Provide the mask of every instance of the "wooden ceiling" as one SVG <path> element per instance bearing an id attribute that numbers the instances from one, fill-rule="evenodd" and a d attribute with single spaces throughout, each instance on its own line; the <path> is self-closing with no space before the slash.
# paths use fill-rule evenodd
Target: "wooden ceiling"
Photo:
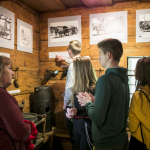
<path id="1" fill-rule="evenodd" d="M 150 0 L 19 0 L 22 2 L 26 5 L 30 7 L 39 12 L 47 12 L 60 11 L 65 10 L 69 8 L 76 7 L 88 7 L 86 8 L 96 7 L 109 6 L 114 4 L 115 3 L 125 2 L 134 1 L 146 2 L 150 2 Z"/>

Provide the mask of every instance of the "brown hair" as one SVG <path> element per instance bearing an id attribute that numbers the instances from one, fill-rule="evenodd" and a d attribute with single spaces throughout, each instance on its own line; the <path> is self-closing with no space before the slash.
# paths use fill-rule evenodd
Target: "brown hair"
<path id="1" fill-rule="evenodd" d="M 137 81 L 136 91 L 138 91 L 140 89 L 142 90 L 146 84 L 147 86 L 148 84 L 149 93 L 150 91 L 150 57 L 144 57 L 141 59 L 139 59 L 136 65 L 135 77 Z M 142 106 L 143 106 L 143 102 L 141 94 L 141 93 L 140 91 L 139 96 L 140 96 L 142 101 L 141 110 L 144 115 L 145 115 L 145 112 L 146 110 L 143 111 Z"/>
<path id="2" fill-rule="evenodd" d="M 113 55 L 113 59 L 116 61 L 120 61 L 121 56 L 122 58 L 123 50 L 122 44 L 119 40 L 115 39 L 113 39 L 109 38 L 111 39 L 106 39 L 102 41 L 97 44 L 98 48 L 102 50 L 105 55 L 108 51 L 109 52 Z"/>
<path id="3" fill-rule="evenodd" d="M 137 84 L 136 91 L 142 87 L 143 86 L 148 85 L 150 90 L 150 57 L 144 57 L 141 59 L 139 59 L 136 65 L 135 77 L 137 81 Z"/>
<path id="4" fill-rule="evenodd" d="M 71 49 L 73 54 L 76 55 L 80 53 L 81 51 L 81 43 L 80 42 L 76 40 L 71 40 L 73 41 L 70 41 L 68 48 L 69 49 Z"/>
<path id="5" fill-rule="evenodd" d="M 0 78 L 2 76 L 3 72 L 4 69 L 6 65 L 12 65 L 12 60 L 11 62 L 10 58 L 4 56 L 0 56 Z"/>
<path id="6" fill-rule="evenodd" d="M 95 71 L 90 60 L 88 59 L 90 58 L 84 57 L 75 57 L 77 58 L 73 59 L 73 63 L 75 79 L 74 85 L 72 91 L 72 95 L 71 102 L 73 107 L 74 105 L 74 94 L 76 94 L 76 95 L 80 92 L 89 92 L 89 90 L 95 88 L 96 83 L 97 79 L 95 72 Z"/>

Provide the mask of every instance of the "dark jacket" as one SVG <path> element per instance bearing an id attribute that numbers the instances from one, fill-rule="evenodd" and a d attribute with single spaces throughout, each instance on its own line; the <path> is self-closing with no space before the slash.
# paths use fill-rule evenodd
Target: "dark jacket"
<path id="1" fill-rule="evenodd" d="M 29 124 L 25 124 L 23 120 L 23 117 L 19 109 L 18 104 L 15 98 L 8 93 L 5 89 L 1 88 L 0 89 L 0 128 L 3 128 L 1 129 L 0 130 L 0 150 L 15 150 L 13 144 L 14 143 L 16 147 L 17 150 L 25 150 L 25 142 L 31 133 L 31 127 Z M 4 130 L 9 134 L 13 141 L 13 143 L 9 137 L 3 130 Z"/>
<path id="2" fill-rule="evenodd" d="M 129 89 L 128 82 L 127 69 L 119 67 L 115 68 L 108 68 L 105 73 L 105 75 L 101 76 L 98 80 L 96 84 L 95 100 L 94 104 L 90 102 L 86 104 L 86 108 L 88 115 L 92 121 L 92 137 L 94 142 L 94 146 L 97 148 L 108 148 L 112 147 L 117 146 L 123 143 L 127 137 L 126 127 L 127 123 L 128 112 L 129 102 Z"/>
<path id="3" fill-rule="evenodd" d="M 77 113 L 76 116 L 89 117 L 86 111 L 85 107 L 81 107 L 79 103 L 78 99 L 74 93 L 74 98 L 75 108 L 77 109 Z M 95 92 L 95 88 L 91 89 L 90 89 L 88 93 L 91 93 L 93 96 Z"/>

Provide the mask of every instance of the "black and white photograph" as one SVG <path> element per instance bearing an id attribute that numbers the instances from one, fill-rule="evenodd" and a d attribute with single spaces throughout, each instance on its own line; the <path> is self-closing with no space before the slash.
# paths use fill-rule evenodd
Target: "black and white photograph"
<path id="1" fill-rule="evenodd" d="M 146 9 L 142 10 L 137 10 L 136 13 L 136 42 L 150 42 L 150 9 Z"/>
<path id="2" fill-rule="evenodd" d="M 51 47 L 64 46 L 68 46 L 68 45 L 71 40 L 77 40 L 81 42 L 81 16 L 71 16 L 67 17 L 51 18 L 48 19 L 48 46 Z"/>
<path id="3" fill-rule="evenodd" d="M 20 27 L 20 38 L 21 36 L 20 41 L 20 45 L 26 47 L 30 47 L 31 42 L 30 38 L 31 38 L 30 30 L 28 28 L 21 26 Z"/>
<path id="4" fill-rule="evenodd" d="M 33 49 L 33 36 L 32 25 L 29 24 L 18 19 L 17 20 L 17 50 L 25 52 L 32 53 Z"/>
<path id="5" fill-rule="evenodd" d="M 124 11 L 120 12 L 105 13 L 95 14 L 90 14 L 90 44 L 92 45 L 96 44 L 102 40 L 109 38 L 115 38 L 119 40 L 123 43 L 127 43 L 127 11 Z"/>
<path id="6" fill-rule="evenodd" d="M 1 6 L 0 7 L 0 47 L 2 47 L 10 49 L 14 49 L 14 13 L 6 9 Z"/>

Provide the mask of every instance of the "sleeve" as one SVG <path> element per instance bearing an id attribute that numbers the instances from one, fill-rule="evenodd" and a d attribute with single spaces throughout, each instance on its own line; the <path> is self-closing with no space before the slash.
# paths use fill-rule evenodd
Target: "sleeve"
<path id="1" fill-rule="evenodd" d="M 67 74 L 67 77 L 65 89 L 64 100 L 64 104 L 67 105 L 70 103 L 72 94 L 72 90 L 74 83 L 74 76 L 73 65 L 72 63 L 69 67 Z"/>
<path id="2" fill-rule="evenodd" d="M 0 115 L 5 125 L 8 132 L 12 138 L 17 140 L 19 141 L 23 141 L 27 139 L 31 133 L 31 126 L 29 124 L 25 124 L 23 121 L 23 118 L 18 106 L 14 101 L 15 99 L 12 97 L 6 92 L 1 93 L 1 98 L 0 111 Z"/>
<path id="3" fill-rule="evenodd" d="M 131 132 L 135 132 L 137 130 L 140 123 L 141 122 L 150 132 L 150 126 L 147 120 L 147 116 L 142 113 L 142 109 L 144 109 L 144 107 L 141 107 L 143 102 L 145 101 L 142 102 L 141 98 L 137 92 L 135 93 L 134 93 L 132 98 L 129 110 L 129 128 Z M 138 95 L 135 95 L 136 94 Z"/>
<path id="4" fill-rule="evenodd" d="M 73 59 L 71 58 L 67 58 L 66 57 L 65 62 L 69 64 L 73 63 Z"/>
<path id="5" fill-rule="evenodd" d="M 86 104 L 86 109 L 90 118 L 95 124 L 101 128 L 103 123 L 105 122 L 105 120 L 109 104 L 111 95 L 111 92 L 110 87 L 108 82 L 104 77 L 100 77 L 97 82 L 96 86 L 95 97 L 95 103 L 90 102 Z"/>
<path id="6" fill-rule="evenodd" d="M 128 126 L 129 124 L 129 129 L 131 132 L 135 132 L 138 128 L 140 122 L 138 118 L 135 113 L 134 108 L 136 107 L 135 100 L 136 102 L 136 98 L 134 94 L 133 95 L 130 106 L 129 111 L 129 122 Z"/>

